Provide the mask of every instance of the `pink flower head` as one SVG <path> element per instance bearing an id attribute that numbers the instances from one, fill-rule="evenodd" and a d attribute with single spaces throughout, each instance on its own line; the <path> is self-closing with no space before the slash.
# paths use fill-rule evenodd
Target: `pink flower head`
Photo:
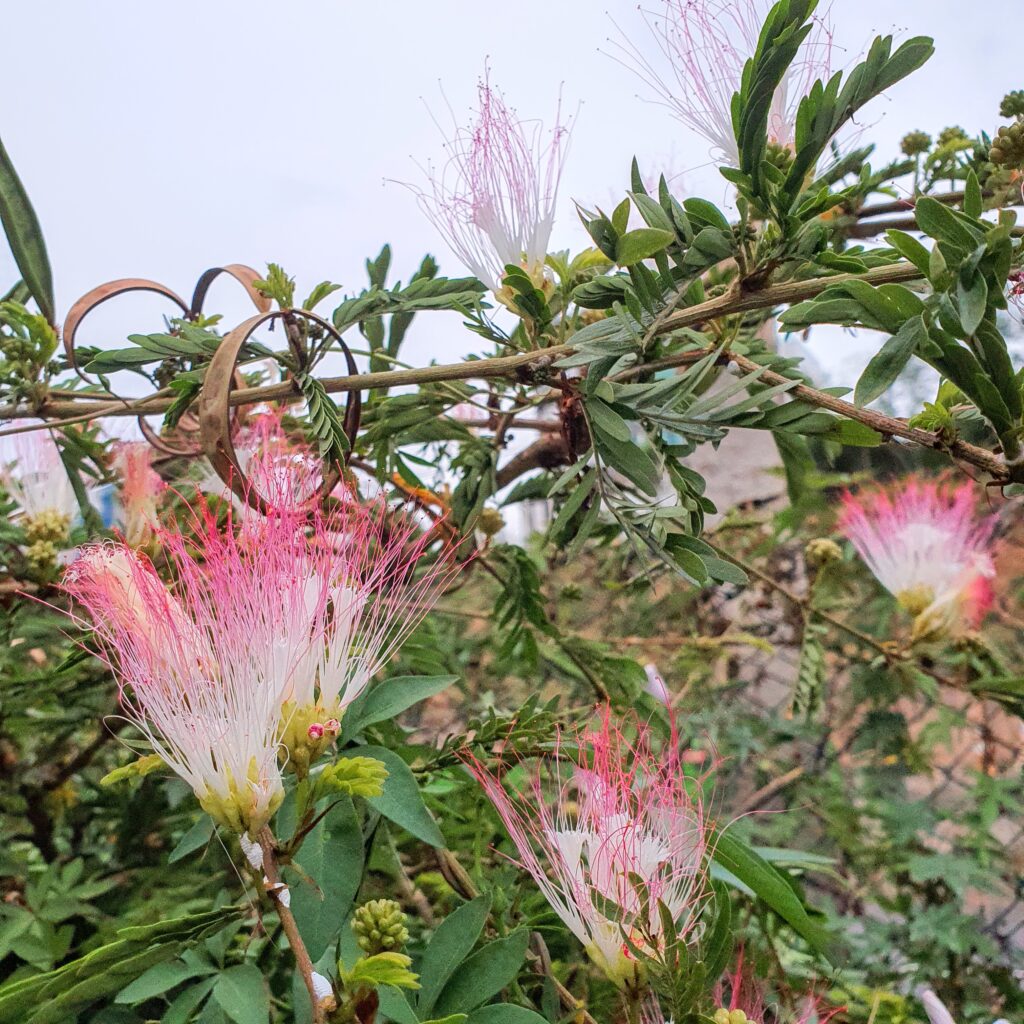
<path id="1" fill-rule="evenodd" d="M 763 1024 L 769 1018 L 765 986 L 744 961 L 744 954 L 741 947 L 735 968 L 726 974 L 715 986 L 712 997 L 717 1005 L 713 1018 L 716 1024 Z M 770 1018 L 790 1024 L 825 1024 L 845 1008 L 833 1006 L 811 991 L 797 1001 L 795 1012 L 783 1015 L 774 1007 Z"/>
<path id="2" fill-rule="evenodd" d="M 310 521 L 311 539 L 294 570 L 293 585 L 301 591 L 314 587 L 318 597 L 311 605 L 317 612 L 313 630 L 324 642 L 316 647 L 309 670 L 295 677 L 287 695 L 298 706 L 318 705 L 327 715 L 319 720 L 330 733 L 332 724 L 385 665 L 424 616 L 459 567 L 447 551 L 426 565 L 425 554 L 433 539 L 412 516 L 380 502 L 367 506 L 352 502 L 332 512 L 314 515 Z"/>
<path id="3" fill-rule="evenodd" d="M 553 909 L 582 943 L 593 960 L 621 988 L 636 985 L 638 975 L 634 949 L 650 945 L 654 957 L 662 926 L 657 903 L 662 902 L 675 920 L 680 938 L 694 934 L 710 890 L 706 867 L 710 828 L 700 793 L 701 780 L 687 777 L 675 737 L 663 752 L 655 752 L 648 729 L 633 720 L 638 738 L 629 741 L 606 705 L 594 726 L 578 731 L 573 744 L 560 741 L 555 757 L 540 762 L 512 795 L 504 788 L 500 775 L 474 759 L 466 763 L 497 810 L 519 854 L 519 863 L 532 877 Z"/>
<path id="4" fill-rule="evenodd" d="M 640 9 L 659 51 L 650 55 L 628 41 L 620 45 L 630 66 L 682 123 L 709 142 L 714 157 L 730 167 L 739 164 L 732 114 L 732 100 L 740 87 L 744 65 L 755 52 L 760 32 L 773 3 L 769 0 L 660 0 L 655 9 Z M 798 105 L 816 80 L 828 78 L 831 66 L 832 32 L 827 13 L 816 22 L 774 95 L 769 118 L 769 138 L 780 145 L 793 147 Z"/>
<path id="5" fill-rule="evenodd" d="M 917 638 L 949 632 L 959 627 L 976 628 L 992 604 L 995 569 L 990 551 L 993 520 L 978 520 L 973 489 L 969 483 L 953 488 L 945 484 L 913 478 L 898 486 L 844 495 L 840 527 L 879 581 L 915 619 L 914 633 Z"/>
<path id="6" fill-rule="evenodd" d="M 79 511 L 78 501 L 56 443 L 50 431 L 40 430 L 16 435 L 12 447 L 15 460 L 0 468 L 0 482 L 17 504 L 27 520 L 37 520 L 41 517 L 54 516 L 61 520 L 66 529 Z"/>
<path id="7" fill-rule="evenodd" d="M 716 1024 L 730 1024 L 729 1016 L 733 1011 L 740 1010 L 748 1020 L 761 1024 L 764 1020 L 766 1005 L 764 987 L 746 964 L 744 952 L 741 946 L 734 968 L 726 973 L 715 985 L 712 996 L 717 1008 L 715 1016 Z"/>
<path id="8" fill-rule="evenodd" d="M 258 543 L 241 543 L 231 530 L 221 531 L 212 514 L 200 518 L 193 536 L 166 529 L 156 531 L 175 582 L 167 589 L 149 562 L 122 543 L 88 547 L 66 573 L 64 587 L 88 612 L 104 656 L 116 674 L 125 711 L 162 759 L 192 787 L 204 808 L 219 822 L 240 831 L 256 832 L 270 819 L 284 795 L 278 764 L 278 734 L 283 698 L 317 638 L 313 628 L 319 608 L 297 605 L 311 596 L 288 586 L 291 571 L 306 541 L 296 522 L 280 515 L 263 522 Z"/>
<path id="9" fill-rule="evenodd" d="M 477 87 L 478 107 L 468 125 L 460 126 L 453 115 L 453 133 L 445 145 L 447 159 L 439 173 L 428 165 L 429 191 L 418 191 L 420 206 L 465 266 L 496 293 L 501 289 L 506 265 L 520 265 L 541 284 L 554 217 L 559 183 L 570 132 L 568 124 L 562 124 L 560 102 L 549 138 L 539 122 L 523 122 L 490 82 L 488 67 Z"/>
<path id="10" fill-rule="evenodd" d="M 252 415 L 234 439 L 234 446 L 239 465 L 248 482 L 247 486 L 270 507 L 279 510 L 297 510 L 308 504 L 323 483 L 323 462 L 308 446 L 289 437 L 282 423 L 283 411 L 266 409 Z M 226 483 L 211 470 L 199 483 L 200 490 L 223 497 L 229 497 L 235 506 L 236 514 L 245 522 L 263 518 L 249 506 L 232 493 Z"/>
<path id="11" fill-rule="evenodd" d="M 133 547 L 145 544 L 150 539 L 157 524 L 157 500 L 166 485 L 152 467 L 152 449 L 148 444 L 140 442 L 120 443 L 114 450 L 113 467 L 120 477 L 124 525 L 124 536 L 127 543 Z"/>

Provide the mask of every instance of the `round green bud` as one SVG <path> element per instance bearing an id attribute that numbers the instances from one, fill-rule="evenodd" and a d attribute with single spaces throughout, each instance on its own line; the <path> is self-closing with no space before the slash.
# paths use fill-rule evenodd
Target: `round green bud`
<path id="1" fill-rule="evenodd" d="M 1024 117 L 1024 90 L 1016 90 L 1010 92 L 1003 97 L 1000 107 L 1000 116 L 1007 118 L 1018 117 Z"/>
<path id="2" fill-rule="evenodd" d="M 1024 123 L 1016 122 L 1011 125 L 1000 127 L 992 143 L 988 156 L 990 161 L 998 167 L 1015 168 L 1024 166 Z"/>
<path id="3" fill-rule="evenodd" d="M 352 928 L 361 949 L 369 955 L 392 951 L 400 951 L 408 940 L 409 934 L 406 924 L 406 916 L 397 901 L 386 899 L 371 900 L 357 908 L 353 915 Z"/>
<path id="4" fill-rule="evenodd" d="M 946 128 L 941 131 L 938 136 L 938 144 L 940 147 L 954 143 L 966 141 L 968 137 L 967 133 L 962 127 L 954 125 Z"/>
<path id="5" fill-rule="evenodd" d="M 784 174 L 787 174 L 792 165 L 794 156 L 793 150 L 788 146 L 773 142 L 769 142 L 766 148 L 765 155 L 765 159 Z"/>
<path id="6" fill-rule="evenodd" d="M 901 141 L 901 150 L 906 156 L 910 157 L 922 154 L 926 152 L 930 149 L 932 143 L 932 139 L 930 135 L 923 131 L 917 131 L 909 132 Z"/>
<path id="7" fill-rule="evenodd" d="M 816 538 L 809 541 L 805 548 L 805 559 L 812 568 L 820 568 L 830 563 L 841 560 L 842 556 L 842 551 L 839 545 L 829 538 Z"/>

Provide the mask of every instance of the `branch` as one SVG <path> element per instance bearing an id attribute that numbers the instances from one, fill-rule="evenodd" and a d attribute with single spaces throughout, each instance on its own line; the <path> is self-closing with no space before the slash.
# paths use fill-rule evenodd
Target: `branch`
<path id="1" fill-rule="evenodd" d="M 263 866 L 269 888 L 269 894 L 275 905 L 279 919 L 295 958 L 296 964 L 308 991 L 312 1008 L 313 1024 L 323 1024 L 324 1016 L 320 1006 L 313 977 L 314 969 L 312 961 L 301 937 L 295 918 L 281 895 L 284 890 L 277 888 L 281 882 L 277 861 L 277 848 L 275 839 L 268 826 L 259 831 L 258 840 L 263 853 Z"/>
<path id="2" fill-rule="evenodd" d="M 876 285 L 914 280 L 922 276 L 916 267 L 907 262 L 872 269 L 863 274 L 842 274 L 784 283 L 749 291 L 735 290 L 673 314 L 658 324 L 655 334 L 661 335 L 723 316 L 802 301 L 816 296 L 827 287 L 854 280 Z M 469 359 L 453 364 L 322 378 L 321 383 L 328 394 L 458 380 L 532 376 L 550 367 L 552 363 L 575 351 L 574 344 L 564 344 L 540 350 L 486 359 Z M 0 408 L 0 419 L 49 417 L 67 422 L 77 419 L 158 414 L 165 412 L 174 399 L 166 391 L 132 401 L 112 402 L 105 404 L 89 402 L 89 412 L 83 415 L 81 401 L 49 400 L 31 408 L 8 405 Z M 270 385 L 232 390 L 228 404 L 236 406 L 275 401 L 300 401 L 303 397 L 293 381 Z M 46 425 L 34 424 L 27 428 L 14 428 L 0 433 L 13 433 L 28 429 L 45 429 Z"/>

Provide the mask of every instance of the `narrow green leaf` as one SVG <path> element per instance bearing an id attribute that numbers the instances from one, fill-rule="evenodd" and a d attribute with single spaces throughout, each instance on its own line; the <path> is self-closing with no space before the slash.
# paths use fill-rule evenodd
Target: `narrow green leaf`
<path id="1" fill-rule="evenodd" d="M 459 966 L 473 949 L 482 931 L 491 907 L 491 897 L 485 894 L 458 908 L 439 925 L 426 948 L 418 968 L 421 986 L 417 1006 L 421 1017 L 429 1014 L 442 990 Z"/>
<path id="2" fill-rule="evenodd" d="M 800 935 L 815 950 L 828 958 L 829 936 L 808 915 L 804 905 L 786 878 L 747 844 L 727 832 L 717 832 L 712 841 L 712 858 L 743 884 Z"/>
<path id="3" fill-rule="evenodd" d="M 55 306 L 52 273 L 40 225 L 27 193 L 18 176 L 6 150 L 0 140 L 0 219 L 14 258 L 25 284 L 46 320 L 52 324 L 55 318 Z"/>
<path id="4" fill-rule="evenodd" d="M 468 1012 L 481 1005 L 516 979 L 525 957 L 530 933 L 525 929 L 520 929 L 507 937 L 490 943 L 464 961 L 456 976 L 445 986 L 435 1005 L 435 1013 L 440 1016 L 458 1012 Z"/>
<path id="5" fill-rule="evenodd" d="M 914 353 L 918 343 L 927 338 L 927 332 L 922 317 L 918 316 L 905 322 L 902 328 L 885 342 L 880 350 L 871 358 L 856 385 L 854 400 L 858 406 L 864 406 L 880 396 L 894 383 Z"/>
<path id="6" fill-rule="evenodd" d="M 362 879 L 363 867 L 362 831 L 351 798 L 343 795 L 329 798 L 335 805 L 305 839 L 295 861 L 306 877 L 315 880 L 316 887 L 305 879 L 290 879 L 291 907 L 303 939 L 312 958 L 316 961 L 335 940 L 344 922 Z"/>

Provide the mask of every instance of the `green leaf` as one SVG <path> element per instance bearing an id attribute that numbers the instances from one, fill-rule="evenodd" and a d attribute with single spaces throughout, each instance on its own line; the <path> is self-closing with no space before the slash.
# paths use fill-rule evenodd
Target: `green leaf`
<path id="1" fill-rule="evenodd" d="M 435 1005 L 436 1014 L 443 1015 L 459 1012 L 469 1012 L 497 994 L 517 977 L 525 957 L 530 933 L 525 929 L 520 929 L 507 937 L 490 943 L 464 961 L 456 976 L 445 986 Z"/>
<path id="2" fill-rule="evenodd" d="M 306 880 L 300 880 L 291 885 L 291 909 L 297 921 L 301 935 L 313 960 L 318 960 L 338 935 L 361 882 L 363 870 L 363 848 L 361 827 L 351 799 L 346 796 L 330 798 L 337 802 L 305 839 L 295 859 L 305 876 L 314 880 L 319 889 Z"/>
<path id="3" fill-rule="evenodd" d="M 391 719 L 418 702 L 442 691 L 457 681 L 458 677 L 454 675 L 436 676 L 409 676 L 386 679 L 374 687 L 357 709 L 349 712 L 355 720 L 352 725 L 346 720 L 345 736 L 353 735 L 370 725 Z"/>
<path id="4" fill-rule="evenodd" d="M 976 271 L 965 279 L 964 272 L 959 276 L 957 291 L 957 303 L 962 326 L 968 335 L 973 335 L 976 331 L 984 318 L 987 307 L 988 297 L 988 288 L 984 277 L 981 272 Z"/>
<path id="5" fill-rule="evenodd" d="M 619 441 L 628 442 L 632 439 L 628 423 L 610 406 L 597 397 L 591 397 L 586 400 L 585 404 L 588 415 L 602 432 Z"/>
<path id="6" fill-rule="evenodd" d="M 976 219 L 981 217 L 983 210 L 983 204 L 982 193 L 977 175 L 973 169 L 970 169 L 965 184 L 965 190 L 963 204 L 963 210 L 966 215 Z"/>
<path id="7" fill-rule="evenodd" d="M 115 769 L 109 772 L 100 779 L 100 786 L 108 787 L 129 779 L 145 776 L 163 767 L 166 763 L 159 754 L 150 754 L 138 758 L 128 764 Z"/>
<path id="8" fill-rule="evenodd" d="M 237 1024 L 268 1024 L 270 1011 L 269 994 L 263 973 L 254 964 L 241 964 L 229 968 L 219 976 L 213 990 L 213 997 L 229 1019 Z"/>
<path id="9" fill-rule="evenodd" d="M 217 978 L 207 978 L 198 984 L 187 988 L 174 999 L 161 1019 L 161 1024 L 187 1024 L 192 1018 L 194 1012 L 209 994 L 216 982 Z"/>
<path id="10" fill-rule="evenodd" d="M 18 176 L 6 150 L 0 140 L 0 220 L 22 279 L 46 320 L 52 324 L 55 317 L 55 306 L 52 273 L 40 225 L 27 193 Z"/>
<path id="11" fill-rule="evenodd" d="M 465 959 L 478 941 L 491 908 L 491 896 L 484 894 L 458 908 L 439 925 L 424 952 L 419 966 L 421 989 L 417 1006 L 420 1014 L 429 1014 L 438 996 L 456 969 Z"/>
<path id="12" fill-rule="evenodd" d="M 383 815 L 429 845 L 440 848 L 445 846 L 444 838 L 424 803 L 414 776 L 407 764 L 395 752 L 379 746 L 363 746 L 346 752 L 354 756 L 362 755 L 374 758 L 384 763 L 389 773 L 382 796 L 368 799 L 368 803 Z"/>
<path id="13" fill-rule="evenodd" d="M 905 322 L 902 328 L 887 340 L 879 351 L 870 360 L 856 385 L 854 400 L 858 406 L 864 406 L 883 394 L 895 381 L 913 355 L 918 344 L 928 338 L 922 316 L 917 316 Z"/>
<path id="14" fill-rule="evenodd" d="M 616 243 L 615 260 L 617 264 L 624 267 L 632 265 L 652 257 L 676 239 L 674 232 L 659 228 L 645 227 L 628 232 L 620 237 Z"/>
<path id="15" fill-rule="evenodd" d="M 919 226 L 930 237 L 960 249 L 967 253 L 971 252 L 985 240 L 980 230 L 970 227 L 945 205 L 929 197 L 919 197 L 915 205 L 915 216 Z"/>
<path id="16" fill-rule="evenodd" d="M 363 985 L 375 988 L 383 985 L 405 989 L 415 989 L 419 988 L 416 974 L 410 970 L 412 960 L 406 954 L 389 951 L 359 958 L 351 969 L 342 972 L 342 979 L 347 987 Z"/>
<path id="17" fill-rule="evenodd" d="M 195 968 L 179 960 L 161 963 L 151 968 L 120 991 L 115 999 L 115 1003 L 131 1005 L 164 993 L 192 977 L 197 973 Z"/>
<path id="18" fill-rule="evenodd" d="M 241 912 L 238 908 L 229 907 L 192 916 L 162 921 L 155 924 L 122 928 L 115 940 L 53 971 L 7 982 L 0 987 L 0 1021 L 25 1021 L 29 1024 L 64 1024 L 85 1008 L 120 991 L 156 964 L 174 959 L 190 944 L 223 927 Z"/>
<path id="19" fill-rule="evenodd" d="M 923 275 L 928 276 L 930 268 L 930 252 L 920 241 L 909 234 L 896 230 L 889 230 L 886 236 L 888 243 L 905 258 L 920 270 Z"/>
<path id="20" fill-rule="evenodd" d="M 197 850 L 207 845 L 215 833 L 215 823 L 205 812 L 185 834 L 168 857 L 168 864 L 175 863 Z"/>
<path id="21" fill-rule="evenodd" d="M 317 446 L 321 458 L 330 465 L 344 462 L 350 448 L 350 442 L 344 428 L 344 423 L 337 407 L 320 380 L 305 372 L 292 375 L 302 391 L 307 404 L 308 414 L 307 426 L 311 439 Z"/>
<path id="22" fill-rule="evenodd" d="M 808 915 L 803 903 L 787 879 L 747 844 L 727 832 L 717 832 L 712 840 L 712 858 L 752 892 L 801 936 L 814 950 L 829 958 L 830 937 Z"/>
<path id="23" fill-rule="evenodd" d="M 400 1024 L 420 1024 L 419 1017 L 410 1004 L 406 993 L 400 989 L 384 985 L 378 989 L 379 1007 L 380 1012 L 390 1021 Z"/>

